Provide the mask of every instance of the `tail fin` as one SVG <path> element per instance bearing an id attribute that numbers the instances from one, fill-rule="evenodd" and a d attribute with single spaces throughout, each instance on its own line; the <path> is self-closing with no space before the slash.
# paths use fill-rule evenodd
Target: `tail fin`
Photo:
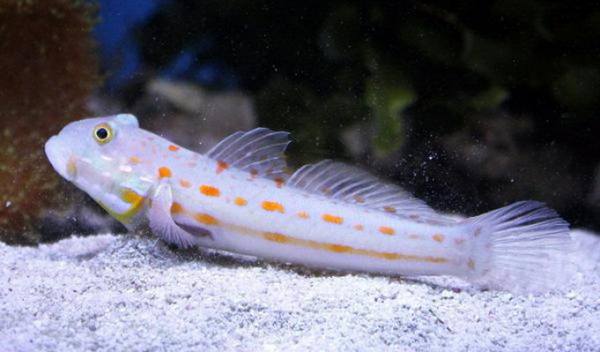
<path id="1" fill-rule="evenodd" d="M 475 240 L 472 256 L 467 265 L 468 279 L 483 286 L 504 289 L 511 291 L 532 292 L 548 291 L 558 288 L 569 279 L 571 270 L 568 260 L 568 255 L 572 249 L 572 243 L 569 231 L 569 224 L 565 221 L 553 210 L 548 208 L 542 203 L 534 201 L 522 201 L 466 220 Z"/>

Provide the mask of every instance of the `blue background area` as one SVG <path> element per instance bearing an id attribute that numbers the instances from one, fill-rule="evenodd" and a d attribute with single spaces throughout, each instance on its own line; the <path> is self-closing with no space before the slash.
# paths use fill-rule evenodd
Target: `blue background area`
<path id="1" fill-rule="evenodd" d="M 146 67 L 134 34 L 136 29 L 158 12 L 166 8 L 173 1 L 167 0 L 135 0 L 131 1 L 113 0 L 101 0 L 97 1 L 99 8 L 99 22 L 94 29 L 94 36 L 99 44 L 101 63 L 106 75 L 105 90 L 109 93 L 114 93 L 136 79 Z M 185 49 L 166 66 L 158 68 L 158 75 L 164 78 L 193 81 L 204 86 L 230 89 L 238 86 L 238 82 L 232 69 L 215 60 L 202 60 L 201 54 L 212 47 L 208 34 L 205 38 L 199 38 L 199 44 L 194 47 Z"/>

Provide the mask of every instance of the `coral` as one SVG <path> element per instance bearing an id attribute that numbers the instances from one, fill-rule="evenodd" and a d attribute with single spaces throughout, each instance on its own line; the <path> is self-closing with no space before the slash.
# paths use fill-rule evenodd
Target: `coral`
<path id="1" fill-rule="evenodd" d="M 0 239 L 12 243 L 28 243 L 36 240 L 35 230 L 40 218 L 48 208 L 65 204 L 64 185 L 52 170 L 43 153 L 43 144 L 48 137 L 57 132 L 68 120 L 84 116 L 86 99 L 100 81 L 94 43 L 89 33 L 95 21 L 95 6 L 80 1 L 68 0 L 3 0 L 0 4 L 0 54 L 0 65 L 2 72 L 0 85 Z"/>

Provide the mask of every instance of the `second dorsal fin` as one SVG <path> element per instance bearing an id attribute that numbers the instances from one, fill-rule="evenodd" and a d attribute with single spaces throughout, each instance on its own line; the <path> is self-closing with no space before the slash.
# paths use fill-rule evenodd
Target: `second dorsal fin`
<path id="1" fill-rule="evenodd" d="M 418 221 L 441 223 L 454 222 L 438 214 L 423 202 L 395 185 L 383 182 L 367 172 L 345 164 L 329 160 L 325 160 L 318 163 L 306 165 L 299 169 L 291 176 L 286 185 L 299 188 L 309 192 L 322 194 L 331 198 L 398 215 Z"/>
<path id="2" fill-rule="evenodd" d="M 246 132 L 236 132 L 224 139 L 208 151 L 207 156 L 215 160 L 226 163 L 230 166 L 249 172 L 258 176 L 283 180 L 287 178 L 284 152 L 290 141 L 288 132 L 279 131 L 275 131 L 265 128 L 256 128 Z"/>

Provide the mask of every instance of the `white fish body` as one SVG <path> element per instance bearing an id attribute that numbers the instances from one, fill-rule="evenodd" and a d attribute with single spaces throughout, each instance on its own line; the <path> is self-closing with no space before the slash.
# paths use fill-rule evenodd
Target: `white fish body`
<path id="1" fill-rule="evenodd" d="M 569 225 L 541 203 L 532 201 L 521 202 L 463 221 L 456 221 L 440 215 L 396 186 L 384 183 L 367 173 L 340 163 L 330 161 L 304 166 L 290 177 L 286 175 L 283 153 L 289 141 L 287 133 L 260 128 L 243 133 L 238 132 L 225 139 L 205 155 L 183 148 L 140 128 L 134 116 L 123 114 L 109 117 L 81 120 L 70 124 L 46 143 L 46 152 L 54 168 L 64 177 L 89 194 L 114 216 L 132 230 L 148 224 L 156 235 L 181 247 L 202 246 L 321 268 L 408 276 L 421 275 L 454 275 L 486 286 L 514 290 L 545 290 L 553 287 L 563 271 L 561 256 L 570 246 Z"/>

